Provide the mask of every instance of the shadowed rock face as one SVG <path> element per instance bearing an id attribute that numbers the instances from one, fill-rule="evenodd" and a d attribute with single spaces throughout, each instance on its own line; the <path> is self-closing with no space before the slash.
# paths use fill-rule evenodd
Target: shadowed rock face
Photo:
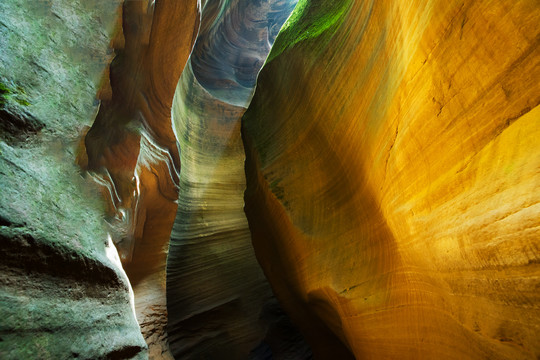
<path id="1" fill-rule="evenodd" d="M 171 351 L 177 359 L 266 359 L 270 355 L 280 358 L 304 359 L 310 357 L 310 350 L 284 314 L 279 310 L 253 252 L 249 231 L 243 208 L 243 193 L 245 189 L 244 161 L 245 157 L 240 132 L 240 119 L 246 108 L 239 106 L 249 102 L 257 73 L 269 50 L 276 28 L 280 28 L 294 6 L 294 2 L 272 1 L 208 1 L 204 7 L 200 33 L 189 62 L 178 85 L 173 106 L 173 124 L 179 143 L 182 165 L 177 217 L 172 232 L 167 265 L 167 305 L 169 317 L 168 333 Z M 280 337 L 286 328 L 287 338 Z"/>
<path id="2" fill-rule="evenodd" d="M 107 52 L 119 6 L 118 1 L 41 1 L 12 0 L 0 2 L 0 320 L 0 359 L 105 359 L 146 358 L 146 347 L 133 311 L 133 297 L 111 238 L 116 232 L 102 221 L 103 207 L 95 184 L 82 176 L 78 167 L 74 164 L 77 141 L 97 111 L 94 100 L 100 78 L 110 59 Z"/>
<path id="3" fill-rule="evenodd" d="M 123 2 L 121 28 L 113 44 L 116 55 L 109 69 L 109 82 L 103 85 L 99 94 L 101 103 L 95 122 L 85 138 L 86 153 L 87 157 L 81 156 L 79 163 L 93 175 L 97 182 L 103 186 L 104 194 L 109 203 L 108 216 L 114 226 L 124 229 L 124 233 L 114 240 L 135 292 L 137 316 L 144 336 L 149 345 L 150 358 L 170 358 L 166 344 L 165 269 L 168 241 L 177 206 L 180 161 L 175 137 L 171 127 L 170 111 L 176 85 L 190 52 L 198 30 L 199 20 L 197 1 L 153 1 L 140 0 Z"/>
<path id="4" fill-rule="evenodd" d="M 211 94 L 219 100 L 238 106 L 247 106 L 251 98 L 257 75 L 262 66 L 280 28 L 294 8 L 298 0 L 279 1 L 275 0 L 260 0 L 244 1 L 236 0 L 218 1 L 208 1 L 204 9 L 204 17 L 201 30 L 191 56 L 192 68 L 198 82 Z"/>
<path id="5" fill-rule="evenodd" d="M 319 358 L 397 359 L 537 359 L 540 355 L 540 301 L 538 289 L 540 250 L 540 146 L 539 35 L 540 7 L 535 1 L 426 1 L 422 2 L 354 1 L 313 1 L 301 1 L 274 45 L 268 62 L 260 73 L 256 93 L 242 121 L 247 160 L 246 212 L 257 257 L 281 303 L 303 330 Z"/>

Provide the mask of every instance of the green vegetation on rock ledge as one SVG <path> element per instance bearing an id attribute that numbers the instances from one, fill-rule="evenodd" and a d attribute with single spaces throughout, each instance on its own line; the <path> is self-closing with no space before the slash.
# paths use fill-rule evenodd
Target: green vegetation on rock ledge
<path id="1" fill-rule="evenodd" d="M 0 82 L 0 108 L 4 107 L 12 100 L 16 102 L 22 106 L 29 106 L 30 104 L 27 99 L 26 93 L 22 87 L 18 86 L 15 88 L 9 88 L 5 83 Z"/>
<path id="2" fill-rule="evenodd" d="M 276 57 L 287 49 L 302 41 L 312 39 L 316 39 L 323 44 L 325 40 L 330 39 L 334 32 L 343 21 L 348 10 L 351 4 L 351 0 L 327 1 L 300 0 L 287 21 L 283 26 L 268 57 L 267 62 L 271 61 Z"/>

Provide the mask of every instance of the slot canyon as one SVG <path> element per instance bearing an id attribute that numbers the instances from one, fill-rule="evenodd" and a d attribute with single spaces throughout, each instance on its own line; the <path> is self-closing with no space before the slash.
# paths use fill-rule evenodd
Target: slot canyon
<path id="1" fill-rule="evenodd" d="M 414 359 L 540 359 L 540 2 L 536 0 L 196 0 L 1 0 L 0 5 L 0 359 L 216 359 L 281 360 Z"/>

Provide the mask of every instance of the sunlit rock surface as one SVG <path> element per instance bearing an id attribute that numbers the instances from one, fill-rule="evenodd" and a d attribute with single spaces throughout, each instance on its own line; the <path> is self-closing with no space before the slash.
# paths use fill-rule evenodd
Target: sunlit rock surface
<path id="1" fill-rule="evenodd" d="M 243 119 L 247 178 L 246 209 L 256 254 L 282 305 L 300 326 L 313 347 L 316 358 L 407 359 L 537 359 L 540 355 L 540 145 L 540 47 L 540 5 L 535 1 L 315 1 L 301 1 L 273 47 L 269 60 L 259 75 L 256 93 Z"/>
<path id="2" fill-rule="evenodd" d="M 244 151 L 240 134 L 240 120 L 246 108 L 239 106 L 249 102 L 257 73 L 270 48 L 269 33 L 276 31 L 286 19 L 294 6 L 294 2 L 272 1 L 208 1 L 204 7 L 200 34 L 191 57 L 178 85 L 173 106 L 173 120 L 175 132 L 178 138 L 182 164 L 177 216 L 172 232 L 167 265 L 167 286 L 168 332 L 171 351 L 177 359 L 254 359 L 283 358 L 306 359 L 312 352 L 275 301 L 254 254 L 244 209 L 243 195 L 245 188 Z"/>
<path id="3" fill-rule="evenodd" d="M 177 207 L 178 183 L 180 164 L 178 149 L 170 121 L 171 106 L 175 88 L 193 45 L 199 24 L 199 15 L 197 1 L 157 1 L 138 0 L 124 2 L 117 36 L 113 42 L 115 57 L 109 69 L 109 81 L 102 86 L 99 93 L 101 104 L 94 123 L 85 139 L 86 148 L 79 162 L 103 188 L 104 195 L 109 204 L 109 221 L 115 226 L 124 229 L 123 235 L 113 239 L 118 247 L 121 258 L 134 289 L 137 316 L 144 336 L 148 343 L 150 358 L 172 358 L 168 352 L 165 327 L 167 316 L 165 301 L 165 272 L 168 242 Z"/>
<path id="4" fill-rule="evenodd" d="M 145 358 L 146 346 L 135 318 L 130 287 L 111 239 L 117 233 L 103 221 L 104 205 L 93 182 L 83 176 L 74 162 L 78 140 L 95 115 L 97 107 L 94 101 L 100 78 L 110 60 L 108 48 L 117 14 L 118 1 L 43 1 L 9 0 L 0 3 L 0 359 L 112 359 Z"/>

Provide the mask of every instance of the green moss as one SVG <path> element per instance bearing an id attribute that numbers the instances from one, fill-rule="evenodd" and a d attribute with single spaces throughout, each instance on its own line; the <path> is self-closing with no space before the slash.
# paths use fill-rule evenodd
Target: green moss
<path id="1" fill-rule="evenodd" d="M 0 108 L 3 107 L 4 107 L 8 100 L 11 93 L 11 90 L 4 84 L 0 82 Z"/>
<path id="2" fill-rule="evenodd" d="M 15 98 L 15 101 L 21 105 L 24 106 L 29 106 L 30 104 L 27 100 L 19 98 Z"/>
<path id="3" fill-rule="evenodd" d="M 0 82 L 0 94 L 2 94 L 2 95 L 11 93 L 10 89 L 3 83 Z"/>
<path id="4" fill-rule="evenodd" d="M 302 41 L 313 39 L 322 40 L 323 35 L 330 35 L 325 37 L 330 38 L 343 21 L 352 1 L 350 0 L 325 1 L 317 0 L 300 0 L 289 18 L 282 28 L 268 57 L 267 62 L 269 62 L 287 49 Z M 323 46 L 324 40 L 320 46 Z"/>
<path id="5" fill-rule="evenodd" d="M 4 108 L 10 101 L 16 101 L 19 105 L 24 106 L 29 106 L 30 104 L 27 99 L 26 93 L 24 89 L 19 86 L 14 87 L 16 88 L 11 88 L 7 85 L 1 82 L 0 83 L 0 108 Z"/>

